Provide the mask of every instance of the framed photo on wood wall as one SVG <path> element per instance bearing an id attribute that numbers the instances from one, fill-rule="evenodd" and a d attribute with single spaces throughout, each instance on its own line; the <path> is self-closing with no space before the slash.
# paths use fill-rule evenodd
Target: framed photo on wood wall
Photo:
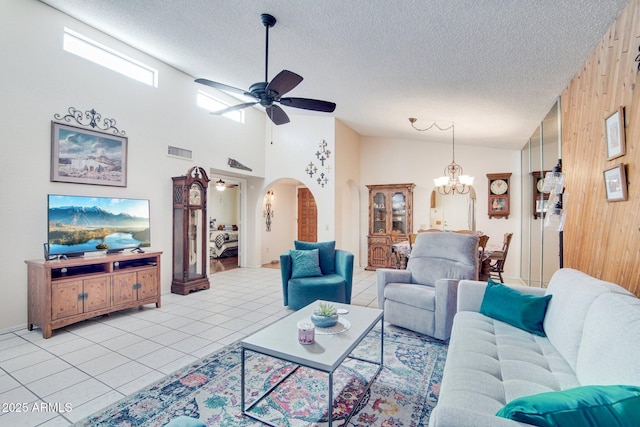
<path id="1" fill-rule="evenodd" d="M 626 201 L 628 197 L 626 176 L 624 164 L 621 164 L 610 169 L 604 171 L 604 176 L 606 199 L 609 202 L 622 201 Z"/>
<path id="2" fill-rule="evenodd" d="M 127 151 L 128 139 L 125 137 L 87 129 L 80 128 L 52 121 L 51 176 L 51 181 L 125 187 L 127 186 Z"/>
<path id="3" fill-rule="evenodd" d="M 624 108 L 620 107 L 617 111 L 605 119 L 605 133 L 606 137 L 607 159 L 610 160 L 625 155 L 626 149 L 625 138 L 624 115 Z"/>

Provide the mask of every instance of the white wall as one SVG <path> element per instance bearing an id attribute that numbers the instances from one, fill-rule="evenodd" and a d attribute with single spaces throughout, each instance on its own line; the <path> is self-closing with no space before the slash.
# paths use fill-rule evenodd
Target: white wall
<path id="1" fill-rule="evenodd" d="M 280 179 L 289 178 L 299 181 L 309 188 L 315 199 L 318 209 L 318 241 L 335 240 L 335 232 L 335 118 L 327 116 L 305 115 L 294 115 L 288 112 L 291 122 L 283 126 L 274 126 L 266 131 L 267 136 L 265 153 L 266 157 L 265 183 L 264 192 L 274 182 Z M 319 149 L 319 144 L 324 140 L 327 144 L 327 148 L 332 153 L 322 166 L 315 154 Z M 311 177 L 304 171 L 311 162 L 318 168 L 318 172 Z M 321 172 L 326 174 L 328 181 L 324 187 L 317 183 L 317 179 Z"/>
<path id="2" fill-rule="evenodd" d="M 3 130 L 0 172 L 0 218 L 4 243 L 0 249 L 0 257 L 3 261 L 3 297 L 0 303 L 0 331 L 27 324 L 27 290 L 26 259 L 42 259 L 47 230 L 47 193 L 140 198 L 150 199 L 152 250 L 163 250 L 162 291 L 170 290 L 172 237 L 171 176 L 184 175 L 195 163 L 208 169 L 230 170 L 226 158 L 231 157 L 254 169 L 252 174 L 259 176 L 264 173 L 264 113 L 256 109 L 247 109 L 247 124 L 239 124 L 222 117 L 214 117 L 196 106 L 195 99 L 198 88 L 193 78 L 161 63 L 35 0 L 2 0 L 0 4 L 0 51 L 4 57 L 0 83 L 0 116 Z M 51 122 L 55 113 L 65 115 L 69 107 L 87 110 L 94 108 L 105 117 L 115 119 L 128 138 L 128 179 L 126 188 L 50 182 Z M 62 37 L 65 26 L 110 46 L 159 70 L 159 88 L 150 87 L 63 51 Z M 168 144 L 193 150 L 194 161 L 186 161 L 166 156 Z"/>
<path id="3" fill-rule="evenodd" d="M 365 137 L 361 138 L 361 215 L 360 222 L 361 250 L 360 261 L 362 265 L 366 265 L 367 259 L 368 207 L 368 190 L 365 185 L 380 184 L 409 183 L 417 184 L 414 190 L 414 232 L 422 225 L 430 225 L 430 198 L 433 187 L 433 179 L 442 175 L 444 167 L 451 162 L 451 145 L 427 140 L 411 140 Z M 456 162 L 463 166 L 465 173 L 475 177 L 474 186 L 477 195 L 476 228 L 490 236 L 489 246 L 501 246 L 504 233 L 510 232 L 514 233 L 510 248 L 504 276 L 510 278 L 519 278 L 521 197 L 519 192 L 520 184 L 520 152 L 456 144 Z M 508 219 L 488 219 L 488 186 L 486 173 L 512 172 L 511 214 Z"/>
<path id="4" fill-rule="evenodd" d="M 272 206 L 275 214 L 272 220 L 271 231 L 267 233 L 264 215 L 261 219 L 261 224 L 260 231 L 262 236 L 261 253 L 261 264 L 266 264 L 279 259 L 279 255 L 293 248 L 293 242 L 296 238 L 297 234 L 297 185 L 294 183 L 284 183 L 278 182 L 268 188 L 273 189 L 275 197 Z"/>

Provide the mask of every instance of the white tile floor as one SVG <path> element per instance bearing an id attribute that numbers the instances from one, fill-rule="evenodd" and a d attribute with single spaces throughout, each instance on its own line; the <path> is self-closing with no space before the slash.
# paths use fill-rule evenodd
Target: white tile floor
<path id="1" fill-rule="evenodd" d="M 25 329 L 0 336 L 0 426 L 68 426 L 160 379 L 166 375 L 243 337 L 292 312 L 283 305 L 279 270 L 267 268 L 240 268 L 210 275 L 211 289 L 183 296 L 172 294 L 162 295 L 162 308 L 150 305 L 141 310 L 133 309 L 90 320 L 55 331 L 50 339 L 44 340 L 39 329 L 30 332 Z M 375 272 L 357 269 L 354 273 L 352 304 L 376 307 Z"/>

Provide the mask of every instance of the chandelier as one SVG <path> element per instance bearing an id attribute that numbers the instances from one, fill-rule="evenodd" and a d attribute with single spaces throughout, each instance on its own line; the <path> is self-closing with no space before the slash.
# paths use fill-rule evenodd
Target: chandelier
<path id="1" fill-rule="evenodd" d="M 445 128 L 441 127 L 435 122 L 426 128 L 420 129 L 415 126 L 416 118 L 409 118 L 412 127 L 418 131 L 423 132 L 433 128 L 434 127 L 441 131 L 452 130 L 452 162 L 444 168 L 444 175 L 434 179 L 434 183 L 440 194 L 445 195 L 464 194 L 468 194 L 473 183 L 474 177 L 463 174 L 462 166 L 455 162 L 455 133 L 454 124 Z"/>
<path id="2" fill-rule="evenodd" d="M 215 186 L 216 190 L 221 192 L 225 190 L 226 186 L 226 182 L 221 179 L 219 179 L 219 180 L 215 182 Z"/>

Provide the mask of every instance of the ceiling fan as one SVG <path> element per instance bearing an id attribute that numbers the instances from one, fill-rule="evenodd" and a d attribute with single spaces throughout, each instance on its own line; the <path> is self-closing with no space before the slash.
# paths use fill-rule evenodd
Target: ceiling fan
<path id="1" fill-rule="evenodd" d="M 261 21 L 266 29 L 265 62 L 265 81 L 252 84 L 247 91 L 221 83 L 201 78 L 194 81 L 226 92 L 237 93 L 254 99 L 253 101 L 236 105 L 210 113 L 217 115 L 221 115 L 258 104 L 263 105 L 268 116 L 275 125 L 287 124 L 290 120 L 286 113 L 277 103 L 284 106 L 322 112 L 333 112 L 336 107 L 336 103 L 315 99 L 291 97 L 281 97 L 297 86 L 304 79 L 300 75 L 284 69 L 268 82 L 268 61 L 269 29 L 275 25 L 277 19 L 270 14 L 261 14 Z"/>

